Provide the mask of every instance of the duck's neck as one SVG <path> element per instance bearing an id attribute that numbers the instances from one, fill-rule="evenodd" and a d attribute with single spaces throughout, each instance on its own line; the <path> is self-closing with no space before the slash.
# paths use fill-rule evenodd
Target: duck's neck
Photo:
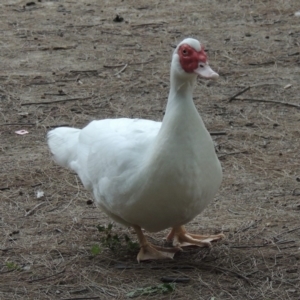
<path id="1" fill-rule="evenodd" d="M 182 128 L 182 130 L 185 130 L 186 125 L 190 123 L 196 122 L 201 120 L 193 101 L 193 92 L 195 84 L 196 78 L 193 76 L 184 80 L 180 77 L 176 77 L 171 69 L 171 78 L 170 83 L 171 83 L 167 106 L 165 114 L 162 125 L 162 131 L 173 131 L 177 128 Z"/>
<path id="2" fill-rule="evenodd" d="M 155 171 L 164 170 L 168 177 L 172 173 L 176 165 L 188 165 L 192 159 L 198 167 L 201 155 L 202 147 L 206 148 L 207 141 L 210 137 L 198 112 L 194 104 L 192 96 L 195 78 L 191 77 L 190 80 L 184 80 L 181 78 L 171 77 L 171 86 L 166 111 L 161 128 L 154 142 L 146 161 L 149 168 Z"/>
<path id="3" fill-rule="evenodd" d="M 186 80 L 174 77 L 171 77 L 171 83 L 169 96 L 166 111 L 161 128 L 151 148 L 149 148 L 150 153 L 146 156 L 146 166 L 143 170 L 152 170 L 154 173 L 154 177 L 158 174 L 168 177 L 178 165 L 181 166 L 197 167 L 201 159 L 201 153 L 206 151 L 207 140 L 210 141 L 210 137 L 196 108 L 193 101 L 193 90 L 196 78 L 191 77 Z M 191 159 L 195 166 L 190 166 Z"/>
<path id="4" fill-rule="evenodd" d="M 177 104 L 179 105 L 182 104 L 193 104 L 193 93 L 195 81 L 192 77 L 191 80 L 189 80 L 183 81 L 178 78 L 174 77 L 176 76 L 171 76 L 171 82 L 170 89 L 167 106 L 166 113 L 167 114 L 169 109 L 173 106 Z"/>

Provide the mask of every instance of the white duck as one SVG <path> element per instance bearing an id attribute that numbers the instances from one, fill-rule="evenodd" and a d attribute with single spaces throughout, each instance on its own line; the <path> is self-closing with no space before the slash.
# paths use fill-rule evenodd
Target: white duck
<path id="1" fill-rule="evenodd" d="M 202 236 L 187 233 L 184 225 L 200 214 L 214 197 L 221 183 L 222 177 L 221 165 L 216 155 L 213 142 L 193 102 L 192 95 L 197 75 L 207 79 L 220 76 L 209 67 L 206 54 L 199 41 L 188 37 L 178 45 L 173 54 L 171 66 L 171 83 L 166 112 L 162 123 L 140 119 L 108 119 L 92 122 L 82 129 L 62 127 L 48 132 L 48 143 L 57 163 L 73 170 L 78 174 L 85 187 L 93 192 L 97 205 L 114 220 L 124 225 L 133 227 L 137 234 L 141 248 L 137 257 L 138 261 L 150 259 L 172 258 L 181 246 L 192 245 L 203 247 L 211 247 L 210 242 L 223 238 L 223 234 Z M 169 228 L 173 228 L 166 239 L 173 240 L 174 248 L 158 247 L 149 243 L 143 233 L 141 228 L 151 232 L 155 232 Z"/>

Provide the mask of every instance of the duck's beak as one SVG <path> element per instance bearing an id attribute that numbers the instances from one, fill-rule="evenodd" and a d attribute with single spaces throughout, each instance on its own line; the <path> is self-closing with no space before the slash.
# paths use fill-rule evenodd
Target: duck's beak
<path id="1" fill-rule="evenodd" d="M 194 74 L 195 73 L 201 77 L 207 79 L 216 79 L 220 76 L 216 72 L 212 70 L 207 62 L 206 63 L 200 62 L 197 69 L 194 70 Z"/>

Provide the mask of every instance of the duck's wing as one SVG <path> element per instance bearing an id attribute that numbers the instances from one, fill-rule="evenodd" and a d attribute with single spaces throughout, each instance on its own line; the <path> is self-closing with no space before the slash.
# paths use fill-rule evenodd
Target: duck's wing
<path id="1" fill-rule="evenodd" d="M 81 130 L 72 128 L 58 128 L 49 132 L 48 137 L 48 143 L 56 161 L 61 165 L 69 167 L 77 173 L 86 187 L 92 189 L 96 185 L 104 178 L 112 178 L 127 173 L 134 172 L 152 144 L 161 126 L 161 123 L 148 120 L 138 119 L 124 119 L 108 119 L 97 121 L 93 121 Z"/>

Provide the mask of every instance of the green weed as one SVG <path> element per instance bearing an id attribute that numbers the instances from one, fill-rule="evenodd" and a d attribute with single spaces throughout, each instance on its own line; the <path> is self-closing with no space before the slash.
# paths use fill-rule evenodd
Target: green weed
<path id="1" fill-rule="evenodd" d="M 128 250 L 131 251 L 135 251 L 139 249 L 139 244 L 135 242 L 132 241 L 126 234 L 122 236 L 118 235 L 117 233 L 113 233 L 113 224 L 111 223 L 106 226 L 98 225 L 97 226 L 98 231 L 104 233 L 104 236 L 100 239 L 102 246 L 109 248 L 112 251 L 116 251 L 123 247 L 122 242 L 124 241 Z"/>
<path id="2" fill-rule="evenodd" d="M 139 243 L 135 242 L 133 242 L 125 233 L 124 238 L 125 242 L 127 246 L 127 249 L 131 251 L 137 251 L 140 247 Z"/>
<path id="3" fill-rule="evenodd" d="M 19 265 L 13 262 L 7 261 L 5 264 L 8 270 L 20 270 L 20 267 L 18 266 Z"/>
<path id="4" fill-rule="evenodd" d="M 99 245 L 93 245 L 91 249 L 91 251 L 92 255 L 96 256 L 97 255 L 101 252 L 101 249 Z"/>

